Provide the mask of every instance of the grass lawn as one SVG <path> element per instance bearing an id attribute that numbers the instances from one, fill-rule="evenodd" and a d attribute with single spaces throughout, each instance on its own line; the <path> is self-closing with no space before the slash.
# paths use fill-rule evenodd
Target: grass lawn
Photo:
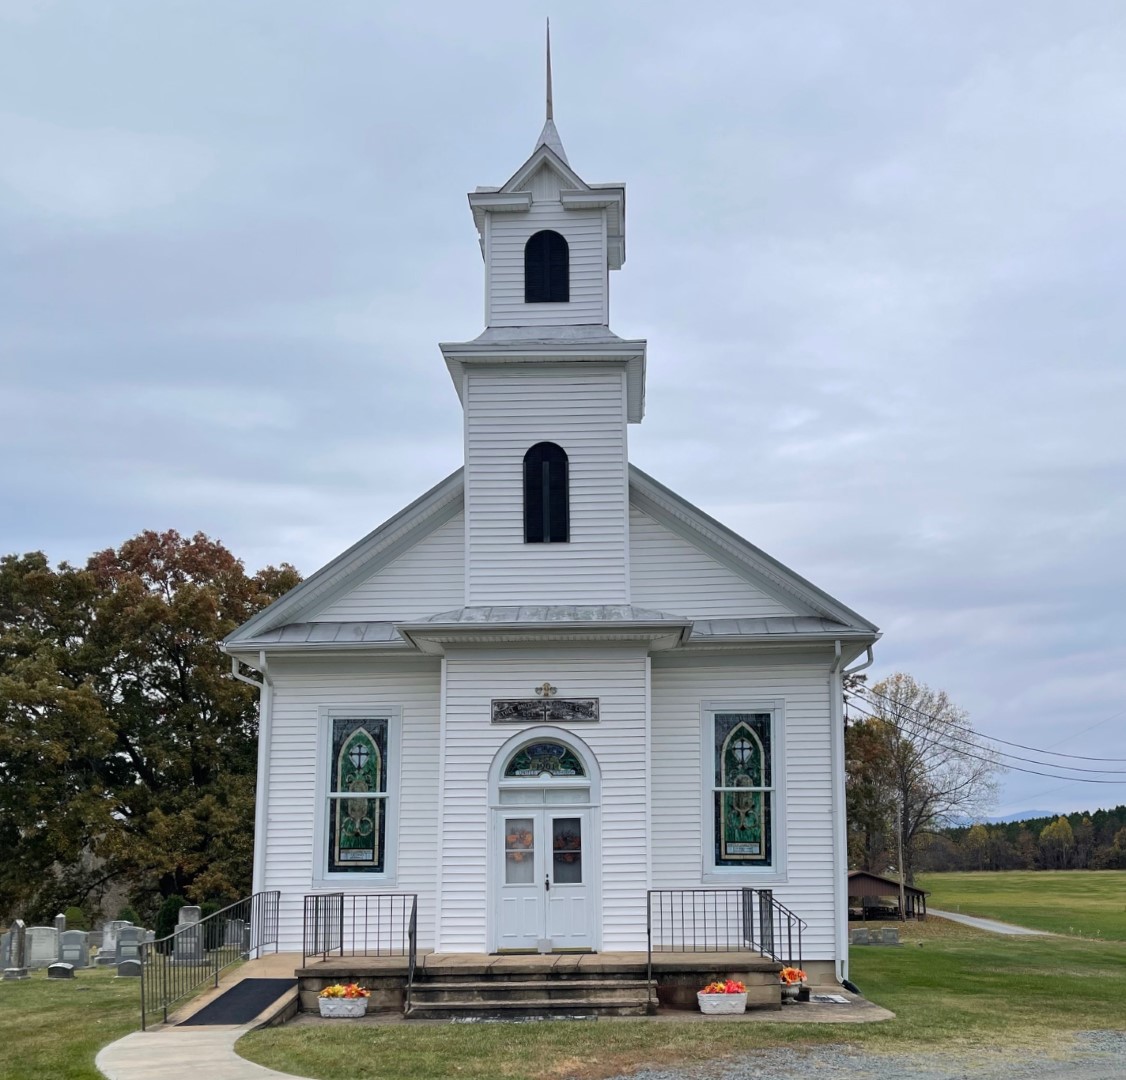
<path id="1" fill-rule="evenodd" d="M 1011 871 L 999 872 L 939 873 L 920 876 L 917 884 L 928 892 L 928 907 L 999 919 L 1019 925 L 1069 935 L 1126 941 L 1126 871 Z"/>
<path id="2" fill-rule="evenodd" d="M 116 969 L 110 968 L 78 970 L 74 980 L 47 980 L 44 971 L 33 972 L 30 980 L 0 982 L 0 1080 L 104 1080 L 93 1064 L 97 1050 L 139 1026 L 139 979 L 115 979 Z"/>
<path id="3" fill-rule="evenodd" d="M 271 1029 L 250 1034 L 237 1044 L 241 1054 L 262 1064 L 304 1076 L 337 1080 L 419 1080 L 441 1076 L 480 1080 L 578 1077 L 593 1080 L 651 1063 L 691 1063 L 764 1046 L 846 1043 L 877 1051 L 926 1052 L 940 1046 L 945 1055 L 1009 1049 L 1050 1054 L 1067 1032 L 1097 1028 L 1126 1029 L 1126 944 L 1062 938 L 1009 938 L 950 930 L 948 925 L 897 948 L 859 947 L 852 951 L 852 977 L 868 998 L 897 1012 L 896 1020 L 864 1025 L 749 1024 L 711 1025 L 634 1020 L 506 1025 L 350 1027 L 342 1023 Z"/>

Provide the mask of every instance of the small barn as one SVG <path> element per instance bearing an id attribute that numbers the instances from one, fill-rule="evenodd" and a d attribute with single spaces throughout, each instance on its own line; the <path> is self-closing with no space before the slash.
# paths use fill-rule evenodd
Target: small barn
<path id="1" fill-rule="evenodd" d="M 862 919 L 896 917 L 926 919 L 926 891 L 913 886 L 904 885 L 904 911 L 900 913 L 900 884 L 898 880 L 864 871 L 855 870 L 848 873 L 848 905 L 851 913 L 858 910 Z"/>

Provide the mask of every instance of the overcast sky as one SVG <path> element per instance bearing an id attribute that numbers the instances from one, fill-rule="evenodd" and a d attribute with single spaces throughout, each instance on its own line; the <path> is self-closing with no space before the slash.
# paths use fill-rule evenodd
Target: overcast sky
<path id="1" fill-rule="evenodd" d="M 648 417 L 630 433 L 633 462 L 883 627 L 875 677 L 900 669 L 952 695 L 982 732 L 1074 754 L 1126 758 L 1126 9 L 1120 1 L 670 3 L 571 3 L 554 11 L 555 117 L 572 165 L 587 181 L 628 183 L 627 266 L 611 276 L 611 328 L 649 340 Z M 208 532 L 255 568 L 286 560 L 308 574 L 461 464 L 461 410 L 435 343 L 474 337 L 482 328 L 482 266 L 465 192 L 504 181 L 530 153 L 543 121 L 543 4 L 135 0 L 0 0 L 0 548 L 77 561 L 148 528 Z M 1093 808 L 1126 802 L 1126 784 L 1087 785 L 1009 773 L 996 811 Z"/>

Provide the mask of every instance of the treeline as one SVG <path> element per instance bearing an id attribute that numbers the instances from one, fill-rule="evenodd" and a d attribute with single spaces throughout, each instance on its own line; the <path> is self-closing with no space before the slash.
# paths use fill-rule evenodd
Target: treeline
<path id="1" fill-rule="evenodd" d="M 144 532 L 116 549 L 96 553 L 83 566 L 51 565 L 42 552 L 0 557 L 0 917 L 42 922 L 70 906 L 95 919 L 108 904 L 128 903 L 148 926 L 168 897 L 181 896 L 196 902 L 235 900 L 249 891 L 253 836 L 258 708 L 254 689 L 230 677 L 230 662 L 217 647 L 223 637 L 301 580 L 292 566 L 267 567 L 251 575 L 224 546 L 199 533 L 190 538 L 171 532 Z"/>
<path id="2" fill-rule="evenodd" d="M 1015 822 L 990 824 L 982 823 L 940 830 L 925 838 L 918 849 L 918 869 L 935 871 L 954 870 L 991 870 L 1126 869 L 1126 806 L 1121 805 L 1109 810 L 1084 811 L 1056 817 L 1041 817 Z"/>

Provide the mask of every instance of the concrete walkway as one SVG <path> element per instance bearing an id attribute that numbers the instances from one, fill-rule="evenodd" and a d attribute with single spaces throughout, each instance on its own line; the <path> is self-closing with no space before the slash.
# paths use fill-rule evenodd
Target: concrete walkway
<path id="1" fill-rule="evenodd" d="M 928 914 L 986 931 L 1003 935 L 1018 936 L 1053 936 L 1050 932 L 1022 927 L 990 919 L 971 916 L 937 909 L 929 908 Z"/>
<path id="2" fill-rule="evenodd" d="M 219 988 L 208 991 L 170 1018 L 170 1023 L 130 1034 L 101 1049 L 94 1064 L 108 1080 L 182 1080 L 186 1077 L 202 1076 L 209 1080 L 293 1080 L 292 1075 L 266 1068 L 240 1057 L 233 1048 L 240 1037 L 270 1021 L 279 1012 L 277 1002 L 248 1024 L 225 1026 L 176 1026 L 242 979 L 290 977 L 300 964 L 300 955 L 281 954 L 246 963 L 221 979 Z M 697 1012 L 662 1009 L 651 1021 L 702 1023 L 823 1023 L 852 1024 L 893 1019 L 895 1014 L 837 987 L 814 987 L 812 991 L 836 994 L 847 999 L 847 1004 L 820 1004 L 787 1005 L 780 1009 L 751 1010 L 739 1017 L 704 1016 Z M 446 1026 L 448 1021 L 405 1020 L 400 1014 L 379 1013 L 347 1023 L 381 1025 Z M 319 1017 L 300 1013 L 294 1022 L 302 1025 L 324 1023 Z M 623 1018 L 603 1018 L 598 1023 L 629 1022 Z"/>

